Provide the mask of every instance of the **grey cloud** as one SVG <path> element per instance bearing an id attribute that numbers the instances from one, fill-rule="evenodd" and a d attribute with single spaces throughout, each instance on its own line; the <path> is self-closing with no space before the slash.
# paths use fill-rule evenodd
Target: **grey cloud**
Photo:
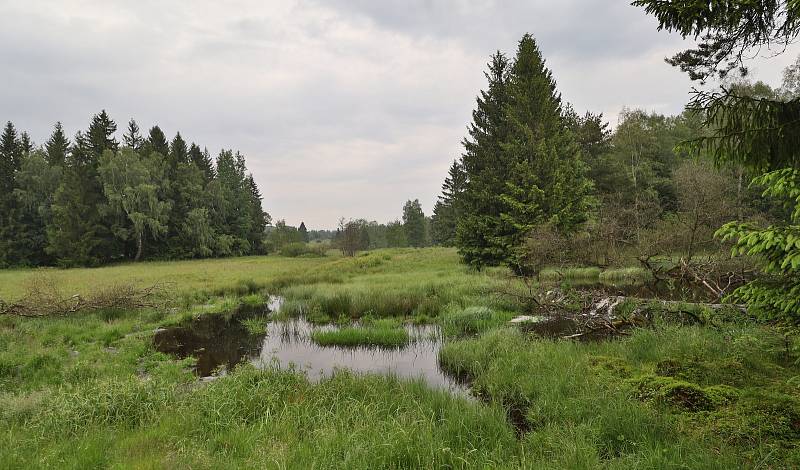
<path id="1" fill-rule="evenodd" d="M 661 60 L 683 46 L 678 39 L 656 31 L 654 21 L 626 3 L 601 0 L 437 0 L 343 0 L 157 1 L 45 0 L 0 2 L 0 120 L 10 119 L 42 143 L 58 119 L 71 133 L 86 126 L 91 115 L 105 107 L 121 127 L 133 116 L 144 129 L 157 123 L 170 135 L 178 132 L 215 152 L 222 148 L 239 148 L 248 158 L 248 165 L 262 189 L 268 211 L 295 224 L 304 219 L 309 227 L 333 227 L 340 216 L 387 220 L 398 218 L 404 200 L 418 197 L 429 213 L 451 160 L 458 155 L 478 90 L 484 85 L 483 71 L 489 55 L 498 48 L 511 55 L 522 33 L 535 34 L 565 98 L 579 110 L 603 111 L 612 122 L 623 105 L 673 113 L 682 109 L 690 83 Z M 765 77 L 777 76 L 781 65 L 774 61 L 762 69 Z"/>

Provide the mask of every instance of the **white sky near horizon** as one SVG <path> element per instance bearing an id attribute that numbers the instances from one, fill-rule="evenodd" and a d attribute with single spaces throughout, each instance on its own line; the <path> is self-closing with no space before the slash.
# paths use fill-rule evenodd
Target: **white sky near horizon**
<path id="1" fill-rule="evenodd" d="M 70 135 L 87 127 L 90 117 L 104 108 L 117 121 L 120 136 L 132 116 L 144 131 L 157 123 L 170 138 L 177 132 L 216 153 L 223 147 L 241 150 L 264 196 L 264 208 L 275 218 L 296 226 L 304 220 L 309 229 L 334 228 L 340 217 L 387 221 L 399 218 L 404 200 L 418 198 L 429 215 L 451 161 L 458 156 L 489 56 L 498 49 L 512 56 L 519 38 L 527 31 L 535 36 L 564 98 L 579 111 L 602 112 L 613 126 L 623 106 L 670 114 L 681 112 L 693 83 L 662 60 L 689 45 L 678 37 L 657 31 L 655 20 L 625 1 L 591 0 L 385 0 L 294 0 L 198 1 L 0 0 L 0 122 L 11 121 L 21 130 L 27 130 L 37 144 L 46 141 L 56 121 L 61 121 Z M 752 62 L 753 77 L 777 86 L 783 68 L 794 61 L 800 49 L 791 46 L 787 52 L 771 59 L 766 52 Z"/>

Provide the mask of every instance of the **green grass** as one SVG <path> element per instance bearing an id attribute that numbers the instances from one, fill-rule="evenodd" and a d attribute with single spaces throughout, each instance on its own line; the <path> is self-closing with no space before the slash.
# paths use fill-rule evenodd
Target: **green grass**
<path id="1" fill-rule="evenodd" d="M 586 344 L 526 339 L 520 332 L 510 329 L 494 330 L 479 338 L 447 344 L 440 353 L 442 365 L 453 373 L 472 380 L 474 391 L 489 403 L 499 404 L 517 417 L 518 425 L 528 430 L 524 442 L 545 446 L 533 452 L 552 455 L 555 467 L 591 467 L 606 464 L 623 467 L 672 468 L 679 462 L 690 468 L 715 468 L 751 466 L 793 466 L 800 463 L 800 397 L 792 379 L 799 370 L 780 353 L 781 334 L 764 327 L 727 327 L 723 331 L 706 328 L 670 326 L 657 330 L 640 330 L 627 340 Z"/>
<path id="2" fill-rule="evenodd" d="M 409 341 L 409 335 L 405 329 L 396 327 L 392 328 L 367 326 L 365 327 L 346 327 L 333 330 L 316 330 L 311 333 L 311 339 L 320 346 L 341 346 L 346 347 L 369 346 L 375 346 L 389 348 L 397 348 L 406 345 Z"/>
<path id="3" fill-rule="evenodd" d="M 221 259 L 193 260 L 174 262 L 154 262 L 130 263 L 98 268 L 62 269 L 49 268 L 0 270 L 0 298 L 17 299 L 25 290 L 26 283 L 34 276 L 45 276 L 52 280 L 68 294 L 78 293 L 85 294 L 97 288 L 129 283 L 141 286 L 163 284 L 176 293 L 195 295 L 199 293 L 210 295 L 232 294 L 241 295 L 282 284 L 287 285 L 299 279 L 311 281 L 323 278 L 309 273 L 325 263 L 335 263 L 338 258 L 287 258 L 270 256 Z M 336 280 L 334 274 L 328 271 L 326 281 Z"/>
<path id="4" fill-rule="evenodd" d="M 601 272 L 598 279 L 602 283 L 638 283 L 645 282 L 652 279 L 651 273 L 640 267 L 630 267 L 626 268 L 611 269 Z"/>
<path id="5" fill-rule="evenodd" d="M 548 281 L 575 280 L 590 281 L 597 280 L 601 273 L 601 269 L 597 267 L 567 267 L 563 268 L 546 268 L 540 271 L 538 278 L 542 281 Z"/>
<path id="6" fill-rule="evenodd" d="M 510 312 L 504 311 L 498 312 L 486 307 L 469 307 L 465 309 L 451 309 L 440 316 L 438 322 L 444 336 L 452 338 L 456 337 L 473 336 L 504 325 L 516 315 Z"/>
<path id="7" fill-rule="evenodd" d="M 598 267 L 567 267 L 565 268 L 547 268 L 542 270 L 539 275 L 539 280 L 543 282 L 554 282 L 569 281 L 581 283 L 603 283 L 607 284 L 618 283 L 624 283 L 629 284 L 646 282 L 651 279 L 650 273 L 646 270 L 640 267 L 635 267 L 615 268 L 602 270 Z"/>
<path id="8" fill-rule="evenodd" d="M 257 317 L 252 317 L 242 320 L 242 323 L 250 334 L 256 335 L 260 334 L 264 334 L 267 328 L 267 324 L 272 320 L 268 317 L 264 316 L 255 316 Z"/>
<path id="9" fill-rule="evenodd" d="M 800 394 L 795 341 L 769 326 L 715 321 L 715 328 L 663 325 L 612 341 L 593 343 L 537 340 L 504 325 L 519 312 L 514 304 L 492 294 L 493 287 L 507 287 L 503 269 L 473 272 L 460 265 L 454 249 L 381 250 L 353 258 L 294 258 L 269 257 L 125 265 L 89 270 L 44 270 L 70 292 L 89 291 L 96 285 L 174 281 L 177 300 L 169 308 L 81 313 L 59 318 L 0 318 L 0 468 L 654 468 L 796 468 L 800 463 Z M 287 296 L 281 316 L 317 315 L 327 323 L 358 322 L 342 330 L 401 332 L 404 321 L 436 322 L 447 340 L 439 356 L 445 369 L 470 381 L 478 401 L 430 389 L 423 382 L 341 372 L 314 384 L 300 371 L 258 370 L 246 365 L 211 383 L 201 383 L 191 374 L 192 359 L 182 360 L 156 352 L 152 346 L 153 330 L 203 315 L 229 315 L 238 308 L 259 308 L 269 293 Z M 0 271 L 0 296 L 14 298 L 34 270 Z M 263 331 L 263 320 L 253 316 L 246 327 Z"/>

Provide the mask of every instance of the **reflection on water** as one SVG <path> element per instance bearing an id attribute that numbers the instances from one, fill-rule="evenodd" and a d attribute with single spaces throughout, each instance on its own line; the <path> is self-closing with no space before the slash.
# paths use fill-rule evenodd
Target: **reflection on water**
<path id="1" fill-rule="evenodd" d="M 203 315 L 186 325 L 160 329 L 155 332 L 154 339 L 154 347 L 160 352 L 177 355 L 182 358 L 191 356 L 197 359 L 195 369 L 196 373 L 202 377 L 210 376 L 221 367 L 230 370 L 246 358 L 259 353 L 263 335 L 253 335 L 240 323 L 239 318 L 227 318 L 221 315 Z"/>
<path id="2" fill-rule="evenodd" d="M 405 326 L 412 341 L 404 347 L 391 349 L 371 347 L 348 348 L 333 346 L 320 347 L 311 340 L 310 335 L 315 328 L 332 329 L 333 326 L 315 327 L 303 319 L 267 322 L 265 333 L 254 334 L 241 323 L 245 318 L 265 315 L 280 308 L 281 298 L 272 297 L 265 311 L 240 312 L 228 317 L 217 315 L 202 316 L 185 325 L 160 329 L 155 332 L 154 345 L 157 350 L 183 358 L 191 356 L 197 358 L 196 373 L 202 377 L 224 372 L 247 360 L 258 367 L 266 367 L 276 364 L 282 368 L 296 368 L 304 371 L 312 382 L 328 376 L 338 369 L 347 369 L 359 373 L 392 374 L 402 378 L 422 379 L 430 386 L 466 395 L 467 388 L 455 378 L 444 373 L 437 362 L 442 340 L 437 326 Z"/>
<path id="3" fill-rule="evenodd" d="M 420 378 L 433 387 L 459 392 L 466 390 L 456 379 L 444 373 L 438 363 L 438 354 L 441 344 L 441 339 L 436 326 L 405 326 L 412 340 L 406 347 L 392 349 L 368 347 L 346 348 L 341 347 L 319 346 L 311 341 L 310 334 L 314 327 L 303 319 L 294 319 L 284 322 L 272 322 L 268 326 L 259 357 L 254 359 L 255 364 L 264 366 L 274 362 L 284 368 L 294 366 L 306 371 L 309 378 L 313 381 L 329 375 L 337 369 L 348 369 L 355 372 L 366 373 L 391 374 L 405 378 Z"/>

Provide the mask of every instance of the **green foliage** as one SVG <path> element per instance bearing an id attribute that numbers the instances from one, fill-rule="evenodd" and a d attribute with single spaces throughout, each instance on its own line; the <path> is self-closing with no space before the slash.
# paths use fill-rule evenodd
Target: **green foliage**
<path id="1" fill-rule="evenodd" d="M 418 199 L 412 201 L 407 201 L 403 207 L 403 227 L 406 234 L 406 239 L 410 247 L 420 247 L 425 246 L 427 237 L 426 228 L 426 220 Z"/>
<path id="2" fill-rule="evenodd" d="M 455 245 L 457 225 L 462 215 L 461 199 L 467 182 L 467 176 L 460 161 L 455 159 L 442 186 L 442 193 L 435 204 L 431 221 L 431 243 L 447 246 Z"/>
<path id="3" fill-rule="evenodd" d="M 508 85 L 509 63 L 504 54 L 498 52 L 492 56 L 486 75 L 488 83 L 487 89 L 480 92 L 469 129 L 469 136 L 463 141 L 464 149 L 462 164 L 468 179 L 463 194 L 463 215 L 457 226 L 456 243 L 460 254 L 466 263 L 476 267 L 499 264 L 504 260 L 505 250 L 494 236 L 498 229 L 499 221 L 496 216 L 501 212 L 500 202 L 496 194 L 498 188 L 503 188 L 505 177 L 509 171 L 507 161 L 503 158 L 501 144 L 509 133 L 505 109 L 508 103 Z"/>
<path id="4" fill-rule="evenodd" d="M 120 149 L 115 137 L 117 124 L 103 111 L 93 116 L 88 130 L 78 133 L 71 145 L 59 122 L 43 149 L 34 149 L 26 133 L 18 135 L 11 122 L 5 127 L 0 142 L 0 266 L 15 266 L 59 264 L 65 266 L 96 265 L 128 259 L 153 258 L 184 258 L 265 253 L 263 238 L 270 217 L 262 208 L 260 192 L 252 176 L 247 174 L 243 155 L 222 151 L 219 161 L 221 171 L 217 174 L 209 155 L 194 144 L 188 147 L 179 132 L 170 144 L 158 126 L 152 127 L 147 137 L 143 138 L 135 121 L 130 121 L 123 137 L 126 146 Z"/>
<path id="5" fill-rule="evenodd" d="M 64 174 L 59 187 L 54 194 L 52 208 L 53 216 L 52 223 L 47 226 L 48 242 L 48 250 L 56 259 L 58 264 L 65 266 L 86 265 L 96 265 L 122 257 L 124 249 L 122 239 L 114 236 L 114 231 L 125 230 L 126 226 L 125 221 L 108 212 L 102 185 L 99 179 L 98 168 L 101 155 L 107 150 L 116 151 L 118 145 L 113 136 L 117 126 L 104 111 L 94 116 L 87 133 L 77 133 L 65 164 Z"/>
<path id="6" fill-rule="evenodd" d="M 732 295 L 733 299 L 747 303 L 756 312 L 768 318 L 780 318 L 796 322 L 800 321 L 800 240 L 800 171 L 792 169 L 784 169 L 767 173 L 755 179 L 753 183 L 765 187 L 764 196 L 779 199 L 791 212 L 790 220 L 786 223 L 765 228 L 745 223 L 732 222 L 722 227 L 716 234 L 723 240 L 733 242 L 732 255 L 743 255 L 756 256 L 764 260 L 764 271 L 766 276 L 739 288 Z"/>
<path id="7" fill-rule="evenodd" d="M 326 246 L 319 244 L 312 244 L 300 242 L 293 242 L 282 246 L 278 252 L 279 256 L 292 257 L 325 257 Z"/>
<path id="8" fill-rule="evenodd" d="M 147 233 L 158 238 L 167 232 L 168 217 L 171 204 L 163 200 L 165 196 L 165 178 L 162 155 L 155 153 L 146 158 L 129 148 L 124 148 L 116 153 L 108 149 L 102 155 L 98 170 L 100 180 L 103 185 L 104 193 L 111 209 L 125 215 L 129 220 L 133 228 L 132 238 L 136 240 L 137 250 L 134 261 L 138 261 L 142 256 L 144 240 Z M 117 236 L 127 237 L 118 232 Z"/>
<path id="9" fill-rule="evenodd" d="M 368 224 L 364 219 L 346 221 L 343 217 L 339 223 L 339 227 L 333 240 L 333 244 L 342 251 L 345 256 L 354 257 L 358 251 L 368 250 L 370 244 L 370 240 L 368 228 Z"/>
<path id="10" fill-rule="evenodd" d="M 677 54 L 668 61 L 671 65 L 678 66 L 694 80 L 705 80 L 714 76 L 725 78 L 730 71 L 738 67 L 746 72 L 743 61 L 752 49 L 769 44 L 789 44 L 798 34 L 800 27 L 797 20 L 800 15 L 800 8 L 795 2 L 774 0 L 758 1 L 739 0 L 731 1 L 726 0 L 671 2 L 657 0 L 636 0 L 631 4 L 644 8 L 646 12 L 655 16 L 659 22 L 659 29 L 676 32 L 685 38 L 689 37 L 700 38 L 697 47 Z"/>
<path id="11" fill-rule="evenodd" d="M 532 229 L 547 221 L 566 233 L 574 232 L 587 218 L 591 203 L 591 183 L 584 177 L 585 169 L 580 156 L 580 147 L 566 123 L 565 114 L 550 71 L 546 67 L 538 47 L 530 35 L 525 35 L 520 42 L 514 62 L 510 67 L 502 55 L 495 56 L 488 72 L 489 88 L 479 99 L 462 161 L 467 181 L 462 198 L 464 212 L 459 224 L 457 245 L 466 262 L 477 267 L 505 262 L 520 271 L 520 264 L 516 249 Z"/>

